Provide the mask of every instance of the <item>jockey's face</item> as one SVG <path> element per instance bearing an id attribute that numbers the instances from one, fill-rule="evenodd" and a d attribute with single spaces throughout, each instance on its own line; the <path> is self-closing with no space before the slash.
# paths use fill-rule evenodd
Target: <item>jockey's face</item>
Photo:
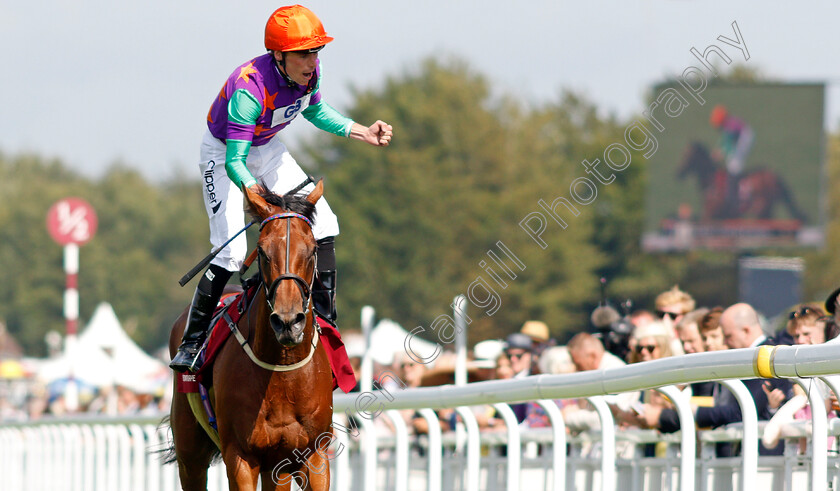
<path id="1" fill-rule="evenodd" d="M 283 71 L 295 82 L 300 85 L 307 85 L 313 76 L 318 58 L 318 52 L 311 53 L 304 51 L 293 51 L 282 53 L 275 50 L 274 56 Z M 285 53 L 285 63 L 282 61 Z"/>

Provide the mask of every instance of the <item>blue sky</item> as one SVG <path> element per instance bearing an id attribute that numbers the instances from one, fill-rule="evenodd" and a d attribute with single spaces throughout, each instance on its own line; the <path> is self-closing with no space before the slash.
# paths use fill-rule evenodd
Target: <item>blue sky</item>
<path id="1" fill-rule="evenodd" d="M 731 22 L 737 22 L 751 55 L 745 63 L 782 82 L 827 82 L 825 126 L 836 131 L 840 125 L 840 36 L 835 25 L 840 15 L 839 2 L 717 1 L 665 0 L 615 2 L 599 1 L 561 1 L 503 2 L 496 0 L 450 2 L 436 1 L 401 2 L 374 0 L 343 2 L 321 0 L 305 3 L 322 19 L 329 34 L 337 39 L 321 54 L 324 76 L 322 87 L 325 99 L 340 110 L 351 103 L 352 88 L 376 88 L 386 77 L 412 70 L 426 57 L 456 55 L 489 79 L 499 93 L 516 94 L 526 106 L 557 98 L 563 88 L 580 92 L 607 112 L 623 117 L 640 112 L 649 85 L 699 63 L 688 51 L 693 47 L 702 51 L 720 35 L 734 38 Z M 234 66 L 263 52 L 262 33 L 267 16 L 281 4 L 262 1 L 234 2 L 186 0 L 133 2 L 75 1 L 0 2 L 0 60 L 5 76 L 0 79 L 0 150 L 7 155 L 28 151 L 60 159 L 89 176 L 98 177 L 117 159 L 156 181 L 179 174 L 198 177 L 196 161 L 208 105 Z M 301 118 L 283 133 L 290 147 L 317 131 Z"/>

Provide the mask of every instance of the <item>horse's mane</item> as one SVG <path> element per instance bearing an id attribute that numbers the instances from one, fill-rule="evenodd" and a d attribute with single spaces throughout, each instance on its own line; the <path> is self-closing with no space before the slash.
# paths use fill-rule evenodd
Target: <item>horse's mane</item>
<path id="1" fill-rule="evenodd" d="M 316 212 L 315 205 L 306 200 L 306 196 L 300 195 L 279 195 L 269 191 L 259 194 L 267 203 L 282 208 L 288 212 L 297 213 L 304 216 L 314 222 Z"/>

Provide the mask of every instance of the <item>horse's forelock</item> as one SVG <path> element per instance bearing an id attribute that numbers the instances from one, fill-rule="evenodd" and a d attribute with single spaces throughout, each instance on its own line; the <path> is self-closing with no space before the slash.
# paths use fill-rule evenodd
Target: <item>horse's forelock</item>
<path id="1" fill-rule="evenodd" d="M 306 200 L 306 196 L 294 195 L 279 195 L 269 191 L 260 195 L 267 203 L 281 208 L 286 211 L 299 214 L 304 216 L 314 222 L 315 214 L 315 205 Z"/>

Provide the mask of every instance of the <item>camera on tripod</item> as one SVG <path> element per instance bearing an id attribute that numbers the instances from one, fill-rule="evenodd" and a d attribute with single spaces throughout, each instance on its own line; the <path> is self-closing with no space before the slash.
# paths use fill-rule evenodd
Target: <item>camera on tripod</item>
<path id="1" fill-rule="evenodd" d="M 599 338 L 607 351 L 626 361 L 629 350 L 629 341 L 633 328 L 629 315 L 632 309 L 633 303 L 629 298 L 618 304 L 621 311 L 611 305 L 606 296 L 606 278 L 601 278 L 601 299 L 598 306 L 593 311 L 590 316 L 590 321 L 596 330 L 595 337 Z"/>

